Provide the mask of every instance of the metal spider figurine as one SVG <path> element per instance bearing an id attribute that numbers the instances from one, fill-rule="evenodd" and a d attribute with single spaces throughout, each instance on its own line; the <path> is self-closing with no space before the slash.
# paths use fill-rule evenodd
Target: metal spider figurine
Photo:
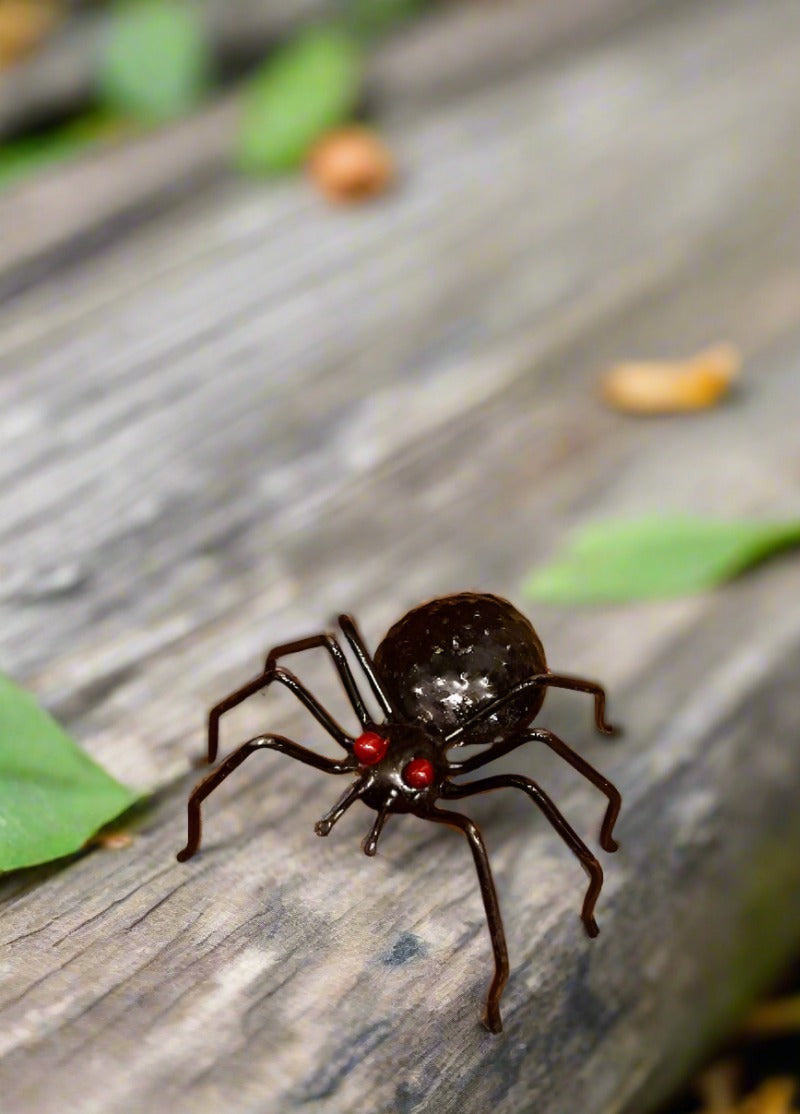
<path id="1" fill-rule="evenodd" d="M 536 782 L 518 774 L 502 774 L 462 783 L 450 779 L 473 772 L 523 744 L 544 743 L 598 788 L 609 799 L 600 834 L 600 845 L 610 853 L 618 848 L 612 833 L 621 805 L 619 790 L 551 731 L 530 726 L 543 704 L 547 686 L 574 690 L 594 695 L 596 727 L 606 734 L 613 733 L 604 716 L 605 694 L 600 684 L 548 671 L 542 644 L 529 621 L 506 600 L 489 594 L 461 593 L 431 600 L 409 612 L 388 631 L 372 659 L 351 617 L 340 615 L 339 624 L 362 669 L 385 718 L 376 724 L 369 714 L 336 636 L 326 632 L 275 647 L 268 655 L 264 671 L 216 705 L 209 714 L 208 762 L 217 757 L 220 715 L 268 685 L 276 682 L 291 690 L 346 753 L 341 760 L 319 755 L 282 736 L 264 733 L 243 744 L 193 790 L 188 802 L 188 842 L 177 858 L 184 862 L 198 850 L 201 838 L 201 802 L 253 752 L 270 748 L 333 775 L 356 775 L 336 804 L 314 827 L 318 836 L 327 836 L 338 819 L 358 799 L 378 813 L 362 849 L 374 856 L 380 835 L 390 813 L 408 813 L 461 830 L 468 842 L 476 866 L 494 952 L 495 970 L 486 1001 L 485 1024 L 493 1034 L 502 1031 L 499 1001 L 509 973 L 507 947 L 489 860 L 479 829 L 466 815 L 438 807 L 438 800 L 451 801 L 502 788 L 520 789 L 537 805 L 583 866 L 590 879 L 580 915 L 590 938 L 599 932 L 593 912 L 604 879 L 600 863 Z M 318 646 L 329 653 L 362 729 L 358 737 L 351 737 L 292 673 L 277 664 L 279 658 Z M 448 758 L 448 750 L 478 743 L 485 748 L 459 762 Z"/>

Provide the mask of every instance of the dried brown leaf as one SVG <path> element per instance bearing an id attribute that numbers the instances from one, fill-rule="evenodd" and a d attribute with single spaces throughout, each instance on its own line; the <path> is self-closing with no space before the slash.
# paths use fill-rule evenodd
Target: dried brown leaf
<path id="1" fill-rule="evenodd" d="M 106 850 L 116 851 L 126 849 L 133 844 L 133 836 L 127 832 L 122 831 L 114 832 L 100 833 L 91 839 L 92 844 Z"/>
<path id="2" fill-rule="evenodd" d="M 0 68 L 18 61 L 34 50 L 46 35 L 53 29 L 61 14 L 60 5 L 53 0 L 0 0 Z"/>
<path id="3" fill-rule="evenodd" d="M 741 364 L 740 353 L 732 344 L 722 343 L 706 349 L 686 361 L 642 361 L 619 363 L 602 378 L 600 386 L 602 396 L 610 406 L 629 413 L 648 414 L 692 411 L 713 406 L 727 393 L 738 374 Z"/>
<path id="4" fill-rule="evenodd" d="M 790 1078 L 776 1077 L 764 1081 L 758 1088 L 743 1099 L 738 1099 L 740 1070 L 738 1064 L 728 1061 L 724 1061 L 713 1065 L 701 1074 L 696 1083 L 703 1105 L 698 1114 L 800 1114 L 792 1105 L 798 1082 Z"/>
<path id="5" fill-rule="evenodd" d="M 777 1077 L 765 1081 L 750 1095 L 741 1103 L 738 1109 L 738 1114 L 794 1114 L 792 1103 L 796 1087 L 795 1080 Z"/>
<path id="6" fill-rule="evenodd" d="M 755 1008 L 745 1023 L 743 1033 L 748 1036 L 759 1036 L 800 1034 L 800 994 L 761 1004 Z"/>
<path id="7" fill-rule="evenodd" d="M 740 1066 L 733 1061 L 725 1060 L 713 1064 L 700 1074 L 696 1082 L 696 1088 L 703 1105 L 702 1114 L 730 1114 L 735 1108 L 738 1100 L 739 1090 Z"/>

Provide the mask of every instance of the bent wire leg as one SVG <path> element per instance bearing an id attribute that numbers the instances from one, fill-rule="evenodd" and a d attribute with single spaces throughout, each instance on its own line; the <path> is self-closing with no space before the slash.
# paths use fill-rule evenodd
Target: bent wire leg
<path id="1" fill-rule="evenodd" d="M 177 854 L 178 861 L 184 862 L 196 853 L 201 844 L 201 802 L 215 789 L 251 754 L 260 749 L 273 749 L 306 764 L 329 773 L 336 774 L 351 772 L 354 768 L 351 762 L 342 762 L 319 755 L 282 736 L 276 735 L 262 735 L 247 741 L 238 748 L 215 770 L 196 786 L 189 798 L 187 808 L 188 834 L 186 847 Z"/>
<path id="2" fill-rule="evenodd" d="M 337 802 L 314 826 L 315 833 L 319 836 L 327 836 L 334 825 L 344 813 L 372 784 L 372 777 L 368 772 L 359 779 L 352 783 Z"/>
<path id="3" fill-rule="evenodd" d="M 622 799 L 619 789 L 557 736 L 547 729 L 535 729 L 529 733 L 531 739 L 540 741 L 549 747 L 604 794 L 609 800 L 601 827 L 599 842 L 602 848 L 609 852 L 617 851 L 619 844 L 613 837 L 613 830 L 620 812 Z"/>
<path id="4" fill-rule="evenodd" d="M 605 721 L 605 711 L 606 695 L 604 687 L 597 683 L 573 676 L 553 673 L 547 673 L 543 683 L 549 686 L 586 693 L 595 696 L 595 723 L 600 732 L 610 735 L 615 734 L 617 729 Z"/>
<path id="5" fill-rule="evenodd" d="M 613 837 L 613 829 L 621 809 L 621 794 L 613 784 L 557 736 L 546 729 L 534 728 L 520 735 L 499 742 L 461 762 L 450 764 L 449 773 L 454 776 L 474 771 L 507 754 L 523 744 L 534 741 L 543 742 L 601 791 L 608 799 L 608 804 L 601 828 L 600 839 L 601 848 L 609 852 L 617 851 L 619 845 Z"/>
<path id="6" fill-rule="evenodd" d="M 348 662 L 334 635 L 330 633 L 322 633 L 280 645 L 270 650 L 265 663 L 265 672 L 269 672 L 276 664 L 279 658 L 306 650 L 321 647 L 327 650 L 333 662 L 349 700 L 363 729 L 370 725 L 370 717 L 357 686 Z"/>
<path id="7" fill-rule="evenodd" d="M 506 693 L 482 707 L 473 715 L 446 736 L 447 747 L 455 746 L 463 736 L 468 736 L 473 727 L 488 717 L 495 714 L 508 704 L 530 690 L 545 687 L 556 687 L 589 693 L 595 696 L 595 722 L 598 729 L 604 734 L 611 735 L 616 733 L 616 729 L 605 721 L 605 690 L 599 684 L 579 678 L 547 672 L 530 677 L 516 685 Z"/>
<path id="8" fill-rule="evenodd" d="M 398 790 L 391 790 L 388 795 L 385 802 L 378 812 L 377 816 L 369 833 L 362 843 L 362 847 L 366 855 L 371 857 L 376 854 L 377 844 L 393 804 L 398 794 Z"/>
<path id="9" fill-rule="evenodd" d="M 529 733 L 521 735 L 516 735 L 491 745 L 485 749 L 460 762 L 450 762 L 449 767 L 449 776 L 455 776 L 472 772 L 511 752 L 529 741 L 531 737 Z"/>
<path id="10" fill-rule="evenodd" d="M 580 861 L 590 880 L 583 904 L 581 915 L 587 934 L 591 937 L 598 936 L 599 930 L 594 915 L 595 906 L 602 887 L 603 873 L 601 864 L 568 823 L 552 801 L 536 782 L 520 775 L 510 774 L 481 779 L 464 785 L 446 784 L 443 796 L 449 799 L 458 799 L 501 788 L 517 788 L 526 793 L 542 811 L 551 824 Z"/>
<path id="11" fill-rule="evenodd" d="M 509 965 L 507 947 L 498 900 L 487 852 L 479 830 L 471 819 L 462 814 L 435 808 L 425 815 L 427 819 L 446 824 L 462 832 L 468 840 L 475 864 L 482 894 L 495 961 L 495 971 L 488 993 L 484 1018 L 485 1026 L 493 1033 L 499 1033 L 503 1030 L 499 1005 L 501 996 L 509 975 Z"/>
<path id="12" fill-rule="evenodd" d="M 289 671 L 279 667 L 273 667 L 266 670 L 237 690 L 228 695 L 210 710 L 208 722 L 208 764 L 215 762 L 219 743 L 219 720 L 224 713 L 241 703 L 249 697 L 274 682 L 282 684 L 298 698 L 322 727 L 349 753 L 352 749 L 352 741 L 350 737 L 338 723 L 322 706 L 296 676 Z"/>
<path id="13" fill-rule="evenodd" d="M 353 618 L 345 613 L 337 617 L 341 629 L 358 660 L 374 694 L 384 714 L 391 719 L 394 715 L 394 711 L 390 700 L 380 680 L 374 663 L 370 654 Z"/>

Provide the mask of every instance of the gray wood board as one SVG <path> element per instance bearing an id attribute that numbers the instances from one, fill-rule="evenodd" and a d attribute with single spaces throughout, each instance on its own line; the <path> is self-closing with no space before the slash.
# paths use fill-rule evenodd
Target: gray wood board
<path id="1" fill-rule="evenodd" d="M 778 967 L 800 936 L 797 567 L 788 557 L 722 591 L 689 600 L 586 611 L 529 607 L 554 666 L 603 678 L 627 735 L 613 744 L 592 738 L 590 710 L 579 697 L 549 699 L 543 719 L 618 782 L 625 797 L 620 854 L 608 860 L 597 942 L 579 930 L 584 875 L 525 799 L 481 798 L 468 809 L 483 825 L 498 880 L 513 962 L 500 1039 L 477 1025 L 491 966 L 482 909 L 468 853 L 452 834 L 395 819 L 374 861 L 358 850 L 370 816 L 355 807 L 326 842 L 312 828 L 341 786 L 276 756 L 254 758 L 208 803 L 205 852 L 186 867 L 174 862 L 207 705 L 256 669 L 268 645 L 321 626 L 341 607 L 354 610 L 373 643 L 404 607 L 437 592 L 475 586 L 520 598 L 520 579 L 585 520 L 670 509 L 777 516 L 797 513 L 800 308 L 797 127 L 800 119 L 800 10 L 776 1 L 767 20 L 747 2 L 672 6 L 544 65 L 500 73 L 473 94 L 399 114 L 388 130 L 403 172 L 399 190 L 371 208 L 331 212 L 302 181 L 275 187 L 219 178 L 9 300 L 0 309 L 0 468 L 2 555 L 1 658 L 118 777 L 158 792 L 128 852 L 99 852 L 4 880 L 0 940 L 0 1085 L 5 1111 L 428 1111 L 640 1112 L 657 1101 Z M 688 420 L 636 422 L 603 410 L 593 393 L 596 374 L 612 359 L 687 352 L 721 336 L 742 346 L 747 375 L 731 404 Z M 519 752 L 505 766 L 536 774 L 587 839 L 595 834 L 603 802 L 553 759 Z M 232 714 L 225 745 L 267 726 L 326 747 L 291 702 L 271 695 Z M 343 707 L 324 663 L 310 655 L 297 669 L 338 708 Z"/>
<path id="2" fill-rule="evenodd" d="M 0 201 L 0 297 L 22 288 L 56 265 L 80 255 L 100 238 L 104 243 L 145 216 L 220 177 L 233 161 L 240 110 L 240 93 L 234 87 L 206 109 L 172 127 L 144 135 L 139 141 L 98 145 L 98 157 L 87 157 L 53 173 L 44 173 L 23 188 L 6 190 Z M 448 99 L 468 93 L 474 98 L 483 86 L 530 66 L 538 56 L 602 30 L 606 32 L 655 0 L 570 0 L 557 6 L 533 7 L 525 0 L 514 0 L 501 6 L 465 5 L 436 9 L 423 21 L 413 23 L 368 56 L 364 95 L 380 123 L 429 110 L 431 103 L 441 107 Z M 260 9 L 260 18 L 275 17 L 274 8 Z M 20 103 L 17 89 L 10 101 Z M 41 80 L 32 82 L 40 90 Z"/>

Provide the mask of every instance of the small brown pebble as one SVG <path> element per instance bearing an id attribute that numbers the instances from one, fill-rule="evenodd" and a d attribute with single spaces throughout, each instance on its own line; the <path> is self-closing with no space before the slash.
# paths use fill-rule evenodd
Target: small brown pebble
<path id="1" fill-rule="evenodd" d="M 337 202 L 355 202 L 371 198 L 383 192 L 394 178 L 394 165 L 390 152 L 378 137 L 366 128 L 352 126 L 328 133 L 313 148 L 309 157 L 308 168 L 312 179 L 328 199 Z"/>
<path id="2" fill-rule="evenodd" d="M 124 832 L 111 832 L 96 836 L 94 841 L 96 845 L 106 850 L 116 851 L 125 849 L 131 846 L 133 842 L 133 837 L 130 833 Z"/>
<path id="3" fill-rule="evenodd" d="M 0 68 L 21 60 L 32 51 L 53 28 L 58 20 L 60 14 L 59 5 L 53 0 L 0 0 Z"/>
<path id="4" fill-rule="evenodd" d="M 601 381 L 601 393 L 606 402 L 615 408 L 626 412 L 642 414 L 685 412 L 710 407 L 720 400 L 728 391 L 739 372 L 741 360 L 738 350 L 731 344 L 719 344 L 702 351 L 688 360 L 677 362 L 630 362 L 617 365 L 608 372 Z"/>

